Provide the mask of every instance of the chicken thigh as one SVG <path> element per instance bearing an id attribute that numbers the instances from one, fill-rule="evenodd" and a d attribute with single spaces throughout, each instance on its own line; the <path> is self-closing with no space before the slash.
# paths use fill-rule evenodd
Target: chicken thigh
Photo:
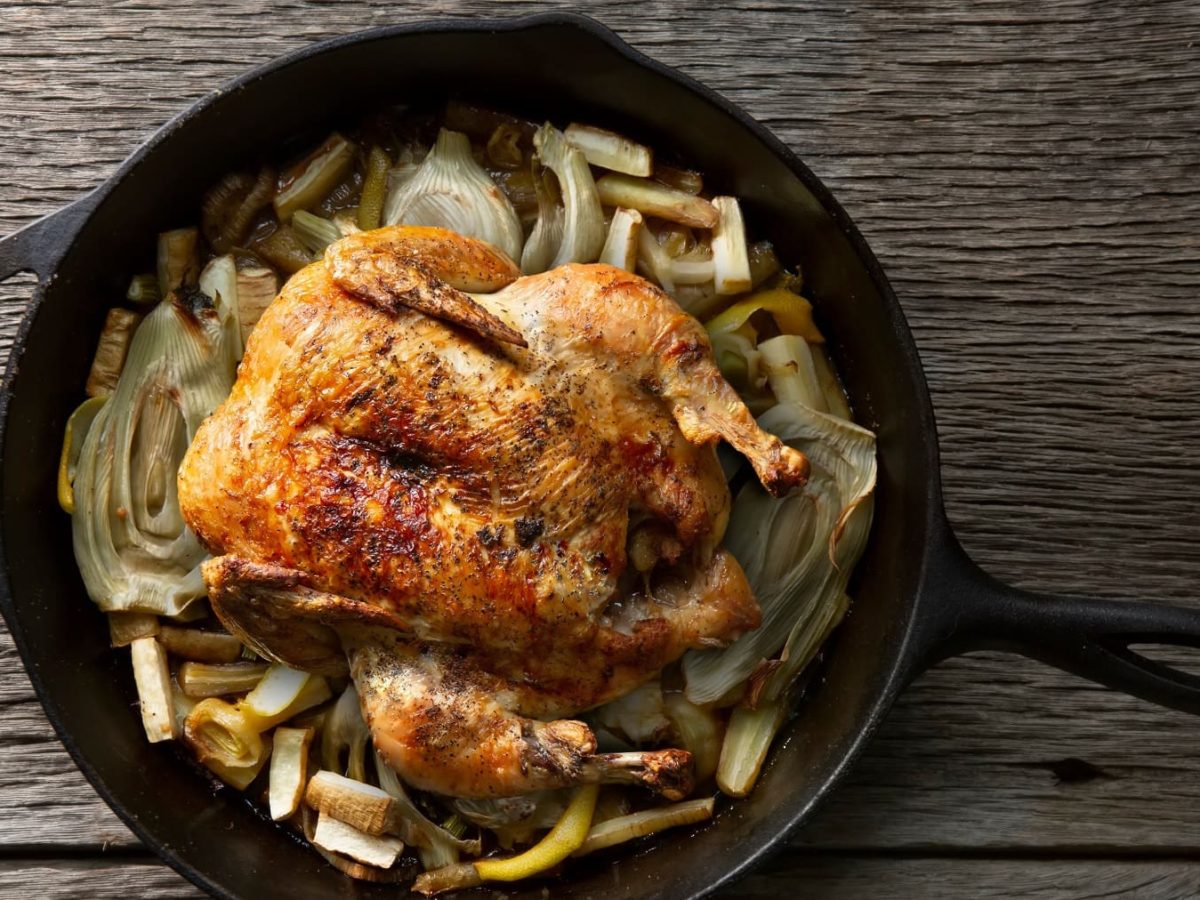
<path id="1" fill-rule="evenodd" d="M 679 750 L 597 755 L 591 729 L 569 717 L 630 691 L 690 648 L 720 646 L 759 624 L 759 610 L 738 563 L 720 547 L 731 501 L 714 449 L 720 437 L 747 456 L 766 488 L 780 494 L 805 480 L 807 460 L 762 430 L 715 367 L 704 329 L 663 293 L 634 274 L 603 265 L 569 265 L 529 278 L 490 246 L 440 229 L 397 226 L 354 235 L 331 245 L 323 259 L 293 276 L 253 331 L 231 396 L 198 431 L 179 471 L 179 497 L 186 521 L 216 557 L 203 568 L 214 610 L 228 628 L 265 657 L 312 671 L 353 675 L 375 744 L 385 761 L 417 788 L 458 796 L 504 796 L 591 781 L 641 782 L 671 798 L 690 790 L 690 757 Z"/>

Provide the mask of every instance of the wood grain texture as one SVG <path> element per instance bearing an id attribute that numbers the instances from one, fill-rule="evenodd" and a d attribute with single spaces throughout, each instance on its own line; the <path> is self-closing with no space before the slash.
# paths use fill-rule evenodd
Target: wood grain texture
<path id="1" fill-rule="evenodd" d="M 669 0 L 606 0 L 588 9 L 644 51 L 681 68 L 740 103 L 798 151 L 853 215 L 896 286 L 920 347 L 938 415 L 948 509 L 969 552 L 1001 578 L 1029 588 L 1188 603 L 1200 601 L 1200 396 L 1200 7 L 1186 0 L 1106 5 L 1082 0 L 844 4 L 832 1 L 732 0 L 715 8 Z M 948 662 L 921 679 L 904 697 L 848 783 L 798 839 L 794 853 L 745 885 L 745 896 L 780 896 L 797 884 L 816 896 L 1195 896 L 1196 809 L 1200 808 L 1200 723 L 1012 657 L 988 654 Z M 240 70 L 313 40 L 369 26 L 451 14 L 513 14 L 569 4 L 456 2 L 405 3 L 231 2 L 184 6 L 157 0 L 0 3 L 0 234 L 60 206 L 99 181 L 163 121 Z M 57 859 L 137 844 L 86 784 L 55 741 L 6 636 L 0 643 L 0 859 L 0 882 L 58 896 L 194 896 L 182 880 L 145 860 Z M 30 287 L 29 279 L 0 284 L 0 353 L 6 353 Z M 963 853 L 1005 854 L 1005 859 L 961 859 Z"/>

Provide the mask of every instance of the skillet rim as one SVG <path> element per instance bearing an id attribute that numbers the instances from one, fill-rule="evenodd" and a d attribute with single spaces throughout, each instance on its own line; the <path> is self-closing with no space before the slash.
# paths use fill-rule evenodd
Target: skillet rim
<path id="1" fill-rule="evenodd" d="M 919 430 L 928 478 L 924 486 L 926 513 L 920 557 L 914 563 L 916 589 L 910 599 L 893 611 L 901 631 L 858 724 L 829 749 L 828 757 L 837 759 L 813 789 L 809 801 L 792 809 L 781 826 L 766 834 L 692 898 L 706 897 L 742 878 L 769 856 L 811 816 L 861 753 L 900 692 L 916 672 L 922 649 L 917 624 L 934 555 L 948 530 L 942 502 L 938 440 L 932 404 L 916 345 L 897 297 L 875 255 L 846 211 L 797 154 L 741 107 L 690 76 L 635 49 L 612 30 L 586 15 L 567 11 L 549 11 L 520 16 L 480 18 L 446 17 L 370 28 L 318 41 L 283 54 L 248 70 L 206 94 L 167 121 L 125 159 L 107 179 L 73 203 L 26 226 L 46 225 L 51 249 L 11 347 L 0 389 L 0 468 L 8 438 L 8 415 L 15 381 L 34 320 L 63 259 L 89 225 L 92 215 L 124 179 L 183 125 L 221 103 L 227 97 L 306 60 L 348 47 L 406 36 L 452 33 L 504 34 L 545 27 L 568 28 L 583 32 L 636 68 L 676 83 L 743 127 L 802 182 L 846 238 L 879 295 L 896 345 L 915 393 L 910 427 Z M 39 701 L 57 735 L 86 779 L 112 810 L 148 848 L 190 882 L 215 897 L 234 896 L 157 838 L 115 798 L 64 725 L 36 670 L 30 665 L 30 647 L 16 619 L 3 532 L 0 528 L 0 607 Z"/>

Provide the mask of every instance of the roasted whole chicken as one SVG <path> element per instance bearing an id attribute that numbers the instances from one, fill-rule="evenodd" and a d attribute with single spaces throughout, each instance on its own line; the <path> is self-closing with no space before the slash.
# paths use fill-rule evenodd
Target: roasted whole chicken
<path id="1" fill-rule="evenodd" d="M 179 471 L 179 496 L 186 521 L 215 557 L 203 567 L 213 608 L 225 626 L 264 657 L 304 670 L 352 675 L 378 752 L 407 782 L 421 789 L 462 797 L 507 796 L 587 782 L 640 782 L 672 799 L 691 790 L 691 759 L 682 749 L 600 754 L 590 728 L 569 717 L 627 693 L 691 648 L 721 646 L 759 623 L 759 609 L 738 563 L 721 546 L 731 500 L 714 448 L 722 438 L 748 458 L 765 487 L 778 495 L 805 481 L 807 459 L 761 430 L 713 362 L 705 331 L 665 294 L 637 275 L 604 265 L 570 265 L 525 278 L 507 257 L 483 243 L 436 228 L 393 227 L 352 235 L 328 247 L 325 258 L 294 275 L 257 324 L 230 396 L 199 430 Z"/>

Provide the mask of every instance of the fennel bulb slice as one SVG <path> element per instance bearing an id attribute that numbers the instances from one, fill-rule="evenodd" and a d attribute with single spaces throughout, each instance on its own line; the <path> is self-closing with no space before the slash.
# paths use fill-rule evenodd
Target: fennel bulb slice
<path id="1" fill-rule="evenodd" d="M 528 264 L 522 271 L 527 275 L 573 262 L 590 264 L 598 259 L 605 243 L 606 229 L 599 194 L 586 158 L 581 151 L 569 144 L 563 134 L 548 123 L 538 129 L 533 138 L 539 161 L 553 172 L 560 185 L 563 202 L 562 210 L 561 237 L 556 248 L 540 247 L 538 253 L 524 262 Z M 551 240 L 550 235 L 557 232 L 557 223 L 542 225 L 547 213 L 539 202 L 539 220 L 530 239 L 540 235 L 545 242 Z M 544 269 L 532 264 L 545 262 L 547 256 L 549 260 Z"/>
<path id="2" fill-rule="evenodd" d="M 231 287 L 232 258 L 212 273 L 224 289 L 214 289 L 215 298 L 200 292 L 170 295 L 147 316 L 135 333 L 116 391 L 97 416 L 82 447 L 74 486 L 75 510 L 72 520 L 74 551 L 89 596 L 103 611 L 127 611 L 176 616 L 206 592 L 198 566 L 207 555 L 181 517 L 176 482 L 177 468 L 200 423 L 227 396 L 233 384 L 240 339 L 236 315 L 236 287 Z"/>
<path id="3" fill-rule="evenodd" d="M 778 664 L 762 669 L 767 678 L 760 695 L 769 701 L 779 697 L 815 654 L 822 639 L 845 611 L 842 599 L 851 572 L 866 543 L 872 517 L 876 467 L 874 434 L 848 421 L 791 401 L 780 402 L 759 417 L 759 425 L 807 455 L 811 465 L 810 480 L 803 490 L 781 499 L 772 498 L 755 482 L 741 489 L 733 505 L 725 544 L 741 564 L 763 610 L 762 625 L 721 650 L 690 651 L 683 660 L 687 698 L 698 705 L 717 701 L 751 677 L 765 661 L 779 658 Z"/>
<path id="4" fill-rule="evenodd" d="M 385 203 L 383 221 L 385 225 L 405 224 L 443 227 L 463 235 L 486 241 L 516 260 L 521 258 L 523 234 L 519 218 L 507 197 L 474 159 L 467 135 L 442 129 L 434 146 L 416 171 L 389 193 Z"/>

